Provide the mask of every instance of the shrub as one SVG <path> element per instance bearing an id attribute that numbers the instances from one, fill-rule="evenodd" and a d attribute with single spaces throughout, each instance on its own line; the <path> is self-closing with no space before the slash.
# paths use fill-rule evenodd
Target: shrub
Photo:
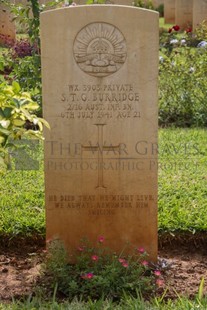
<path id="1" fill-rule="evenodd" d="M 54 288 L 57 284 L 58 290 L 71 300 L 75 297 L 84 299 L 85 300 L 89 298 L 93 299 L 106 298 L 119 301 L 124 294 L 130 294 L 136 297 L 138 293 L 143 294 L 155 291 L 156 283 L 161 286 L 163 282 L 160 271 L 153 271 L 146 260 L 147 253 L 142 249 L 134 249 L 132 255 L 125 255 L 123 250 L 119 256 L 103 246 L 104 237 L 101 237 L 95 247 L 87 240 L 82 240 L 77 250 L 76 262 L 73 265 L 74 257 L 66 254 L 63 244 L 57 239 L 50 242 L 48 248 L 48 254 L 46 264 L 46 270 L 52 278 L 52 284 Z"/>
<path id="2" fill-rule="evenodd" d="M 9 157 L 9 148 L 15 147 L 12 140 L 19 140 L 23 137 L 31 136 L 37 138 L 41 138 L 42 134 L 43 124 L 48 127 L 47 122 L 42 119 L 38 117 L 33 113 L 39 109 L 39 105 L 32 100 L 30 94 L 26 92 L 22 92 L 21 88 L 17 82 L 13 82 L 11 86 L 5 83 L 0 84 L 0 165 L 5 167 L 10 164 Z M 27 124 L 29 123 L 33 125 L 34 129 L 27 129 Z"/>
<path id="3" fill-rule="evenodd" d="M 169 33 L 164 33 L 161 39 L 159 79 L 160 84 L 159 89 L 159 124 L 162 126 L 167 126 L 172 125 L 181 127 L 200 126 L 207 126 L 207 104 L 206 99 L 207 91 L 206 87 L 207 79 L 207 55 L 206 51 L 207 43 L 206 41 L 199 42 L 198 35 L 192 33 L 191 29 L 187 29 L 184 33 L 180 31 L 178 24 L 169 29 Z M 200 35 L 200 41 L 203 36 Z"/>
<path id="4" fill-rule="evenodd" d="M 153 4 L 152 1 L 153 0 L 146 0 L 148 1 L 140 0 L 135 0 L 134 2 L 134 6 L 148 9 L 153 10 L 155 9 Z"/>

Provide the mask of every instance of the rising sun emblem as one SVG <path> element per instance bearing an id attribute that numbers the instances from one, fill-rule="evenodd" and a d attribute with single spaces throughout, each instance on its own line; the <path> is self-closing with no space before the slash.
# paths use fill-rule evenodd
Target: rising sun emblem
<path id="1" fill-rule="evenodd" d="M 86 73 L 90 75 L 98 77 L 102 77 L 107 76 L 114 73 L 119 70 L 124 63 L 126 59 L 126 42 L 124 37 L 122 33 L 114 26 L 110 24 L 96 22 L 88 25 L 82 29 L 80 31 L 77 35 L 74 42 L 74 55 L 76 62 L 81 69 Z"/>

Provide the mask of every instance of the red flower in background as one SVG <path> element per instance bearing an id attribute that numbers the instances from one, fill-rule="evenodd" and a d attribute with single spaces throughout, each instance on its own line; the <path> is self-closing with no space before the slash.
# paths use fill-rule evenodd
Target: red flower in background
<path id="1" fill-rule="evenodd" d="M 99 243 L 103 243 L 105 239 L 103 236 L 99 236 L 98 241 Z"/>
<path id="2" fill-rule="evenodd" d="M 192 28 L 190 27 L 186 29 L 186 33 L 191 33 L 192 32 Z"/>
<path id="3" fill-rule="evenodd" d="M 99 259 L 100 258 L 96 255 L 92 255 L 91 257 L 92 261 L 98 261 Z"/>
<path id="4" fill-rule="evenodd" d="M 180 26 L 176 25 L 172 27 L 175 31 L 179 31 L 180 30 Z"/>
<path id="5" fill-rule="evenodd" d="M 143 254 L 145 251 L 146 250 L 142 247 L 140 247 L 137 249 L 140 254 Z"/>

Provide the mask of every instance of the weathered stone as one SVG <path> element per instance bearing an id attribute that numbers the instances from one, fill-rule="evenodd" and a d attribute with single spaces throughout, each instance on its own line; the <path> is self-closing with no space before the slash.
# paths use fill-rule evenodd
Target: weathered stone
<path id="1" fill-rule="evenodd" d="M 171 24 L 175 23 L 175 0 L 165 0 L 164 7 L 164 17 L 165 23 L 167 23 Z"/>
<path id="2" fill-rule="evenodd" d="M 93 5 L 72 7 L 41 13 L 41 39 L 44 116 L 52 128 L 45 132 L 45 167 L 47 239 L 58 237 L 63 240 L 68 250 L 75 252 L 81 238 L 85 236 L 94 241 L 102 234 L 106 239 L 106 244 L 116 251 L 121 251 L 128 240 L 135 246 L 143 246 L 155 261 L 157 257 L 157 89 L 158 65 L 158 13 L 137 8 L 109 5 Z"/>
<path id="3" fill-rule="evenodd" d="M 193 0 L 176 0 L 175 11 L 175 23 L 181 27 L 181 29 L 188 28 L 186 27 L 192 26 L 193 18 Z"/>
<path id="4" fill-rule="evenodd" d="M 0 43 L 7 43 L 12 44 L 16 39 L 16 35 L 15 24 L 13 20 L 12 20 L 13 18 L 9 9 L 8 6 L 4 5 L 5 4 L 0 4 Z"/>
<path id="5" fill-rule="evenodd" d="M 194 0 L 193 5 L 193 29 L 194 29 L 200 24 L 204 21 L 207 21 L 207 0 Z"/>

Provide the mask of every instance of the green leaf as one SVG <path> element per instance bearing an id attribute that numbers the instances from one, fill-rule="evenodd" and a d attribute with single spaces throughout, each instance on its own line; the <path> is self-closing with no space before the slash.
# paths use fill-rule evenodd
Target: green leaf
<path id="1" fill-rule="evenodd" d="M 10 131 L 5 129 L 1 127 L 0 128 L 0 133 L 2 133 L 8 136 L 9 134 L 10 136 Z"/>
<path id="2" fill-rule="evenodd" d="M 18 85 L 20 84 L 15 81 L 13 81 L 12 84 L 13 89 L 15 93 L 19 93 L 21 89 L 20 85 Z"/>
<path id="3" fill-rule="evenodd" d="M 6 139 L 2 136 L 0 136 L 0 144 L 2 144 L 5 140 Z"/>
<path id="4" fill-rule="evenodd" d="M 201 282 L 199 288 L 198 295 L 198 299 L 201 301 L 203 297 L 204 291 L 204 281 L 205 283 L 204 277 L 202 277 Z"/>
<path id="5" fill-rule="evenodd" d="M 10 118 L 11 117 L 12 109 L 12 108 L 7 107 L 2 111 L 1 109 L 0 114 L 3 113 L 3 114 L 6 118 Z"/>
<path id="6" fill-rule="evenodd" d="M 17 119 L 13 120 L 13 125 L 18 126 L 23 126 L 25 123 L 25 121 L 20 119 Z"/>

